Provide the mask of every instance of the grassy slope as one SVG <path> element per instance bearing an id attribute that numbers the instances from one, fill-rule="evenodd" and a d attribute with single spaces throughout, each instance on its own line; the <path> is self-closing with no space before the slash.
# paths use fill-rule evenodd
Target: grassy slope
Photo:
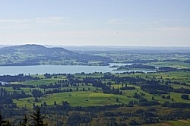
<path id="1" fill-rule="evenodd" d="M 170 92 L 170 97 L 174 99 L 174 101 L 166 99 L 162 99 L 162 95 L 156 95 L 150 94 L 141 90 L 139 86 L 131 84 L 128 84 L 128 86 L 133 86 L 137 89 L 133 90 L 129 90 L 123 91 L 123 95 L 105 94 L 101 93 L 101 89 L 97 91 L 95 87 L 89 86 L 79 86 L 79 91 L 75 91 L 77 87 L 73 87 L 61 88 L 64 89 L 72 89 L 73 91 L 74 92 L 56 93 L 52 94 L 41 98 L 39 102 L 36 104 L 40 104 L 46 101 L 48 105 L 53 105 L 54 101 L 58 102 L 56 103 L 60 105 L 62 101 L 67 101 L 73 106 L 89 106 L 116 104 L 123 103 L 127 103 L 132 100 L 137 100 L 133 98 L 134 93 L 143 93 L 148 100 L 152 100 L 152 96 L 156 100 L 162 103 L 167 102 L 165 101 L 174 102 L 179 102 L 190 103 L 190 100 L 185 100 L 181 99 L 181 95 L 180 93 L 176 93 Z M 186 77 L 188 73 L 180 72 L 170 72 L 168 73 L 162 73 L 142 74 L 132 74 L 128 75 L 124 74 L 118 75 L 121 76 L 139 76 L 146 79 L 146 76 L 148 76 L 148 79 L 153 78 L 159 78 L 162 76 L 163 79 L 167 80 L 167 78 L 171 79 L 175 81 L 176 80 L 183 82 L 187 82 L 189 85 L 190 78 Z M 54 83 L 61 79 L 65 79 L 64 75 L 63 77 L 54 78 L 48 79 L 44 79 L 32 81 L 28 81 L 22 83 L 24 84 L 37 85 Z M 26 98 L 28 99 L 23 99 L 15 100 L 13 101 L 19 105 L 17 106 L 25 106 L 31 107 L 34 100 L 33 98 Z M 98 78 L 102 76 L 101 74 L 91 74 L 93 75 L 88 75 L 88 77 L 93 77 Z M 186 88 L 190 88 L 186 86 L 173 84 L 172 86 L 175 88 L 179 88 L 183 87 Z M 115 84 L 111 85 L 116 89 L 122 86 L 121 84 Z M 21 90 L 25 91 L 25 92 L 30 94 L 30 89 L 26 88 L 21 88 Z M 83 78 L 86 76 L 77 74 L 75 77 L 79 78 Z M 8 91 L 12 92 L 14 90 L 11 88 L 7 88 Z M 119 102 L 117 103 L 115 98 L 119 98 Z M 84 87 L 85 91 L 81 91 Z M 88 88 L 90 88 L 90 91 L 88 91 Z M 97 92 L 99 93 L 95 93 L 95 91 Z M 30 100 L 30 102 L 27 101 Z"/>
<path id="2" fill-rule="evenodd" d="M 162 123 L 154 124 L 147 124 L 142 126 L 190 126 L 190 119 L 187 120 L 183 120 L 171 121 L 166 122 Z"/>
<path id="3" fill-rule="evenodd" d="M 59 93 L 49 94 L 39 99 L 39 101 L 37 104 L 39 105 L 44 102 L 45 102 L 49 105 L 53 105 L 55 100 L 57 104 L 61 104 L 63 100 L 64 101 L 68 101 L 72 106 L 98 106 L 114 104 L 124 103 L 128 103 L 131 100 L 136 100 L 133 98 L 129 98 L 124 95 L 123 95 L 105 94 L 100 92 L 84 91 L 80 91 L 76 92 L 69 92 Z M 34 103 L 34 98 L 30 97 L 32 98 L 26 98 L 18 100 L 14 100 L 14 101 L 18 106 L 23 107 L 25 106 L 31 108 L 32 106 L 33 101 Z M 119 102 L 116 102 L 116 98 L 120 99 L 119 100 Z"/>

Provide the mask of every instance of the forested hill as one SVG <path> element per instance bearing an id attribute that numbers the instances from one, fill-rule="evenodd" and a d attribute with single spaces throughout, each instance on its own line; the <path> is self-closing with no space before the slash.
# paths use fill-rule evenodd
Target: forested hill
<path id="1" fill-rule="evenodd" d="M 56 47 L 52 48 L 48 48 L 44 46 L 31 44 L 26 44 L 28 45 L 11 46 L 2 48 L 0 48 L 0 65 L 3 66 L 16 66 L 39 65 L 107 65 L 107 64 L 110 60 L 107 58 L 99 56 L 87 55 L 81 54 L 67 50 L 63 48 Z"/>

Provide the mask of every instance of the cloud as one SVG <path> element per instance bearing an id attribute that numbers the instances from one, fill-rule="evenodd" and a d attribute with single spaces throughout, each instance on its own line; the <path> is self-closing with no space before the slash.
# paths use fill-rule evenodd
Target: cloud
<path id="1" fill-rule="evenodd" d="M 108 22 L 108 24 L 119 25 L 123 25 L 130 24 L 130 22 L 122 19 L 110 19 Z"/>
<path id="2" fill-rule="evenodd" d="M 14 23 L 12 24 L 19 23 L 25 23 L 31 20 L 29 19 L 0 19 L 0 23 L 12 23 L 10 24 Z"/>
<path id="3" fill-rule="evenodd" d="M 6 33 L 2 33 L 0 39 L 1 44 L 6 43 L 18 44 L 33 43 L 39 44 L 58 45 L 75 45 L 73 46 L 80 45 L 105 45 L 110 46 L 108 45 L 123 46 L 170 46 L 174 45 L 181 46 L 183 45 L 190 46 L 189 42 L 186 40 L 190 40 L 189 35 L 183 35 L 183 33 L 180 34 L 184 36 L 177 35 L 179 36 L 174 36 L 178 33 L 174 33 L 179 30 L 178 29 L 172 30 L 174 29 L 167 28 L 165 29 L 154 29 L 154 31 L 134 32 L 126 31 L 122 31 L 116 32 L 112 30 L 72 30 L 66 31 L 68 30 L 60 31 L 50 31 L 42 32 L 38 31 L 36 32 L 32 32 L 29 34 L 25 32 L 8 34 Z M 186 30 L 182 28 L 181 31 L 186 31 Z M 187 31 L 189 31 L 188 28 Z"/>
<path id="4" fill-rule="evenodd" d="M 189 34 L 190 32 L 190 27 L 181 27 L 178 26 L 174 27 L 165 27 L 157 28 L 156 30 L 160 33 L 161 33 L 162 36 L 175 37 L 189 37 L 190 38 Z"/>
<path id="5" fill-rule="evenodd" d="M 0 19 L 0 32 L 19 32 L 21 30 L 27 29 L 29 28 L 31 23 L 31 19 Z"/>
<path id="6" fill-rule="evenodd" d="M 46 24 L 53 25 L 67 25 L 69 22 L 67 18 L 59 17 L 48 17 L 44 18 L 36 18 L 35 21 L 37 23 L 44 24 L 48 25 Z"/>
<path id="7" fill-rule="evenodd" d="M 50 23 L 54 22 L 55 23 L 66 22 L 69 20 L 67 18 L 59 17 L 46 17 L 44 18 L 27 19 L 0 19 L 0 23 L 28 23 L 32 21 L 34 22 L 41 23 Z"/>
<path id="8" fill-rule="evenodd" d="M 1 29 L 6 30 L 11 30 L 9 31 L 14 30 L 21 30 L 25 29 L 23 30 L 39 29 L 41 27 L 45 28 L 45 26 L 47 31 L 48 27 L 52 27 L 64 26 L 70 24 L 67 22 L 69 22 L 67 18 L 59 17 L 46 17 L 44 18 L 27 19 L 0 19 L 0 31 L 1 33 Z"/>
<path id="9" fill-rule="evenodd" d="M 137 19 L 133 18 L 119 19 L 113 18 L 106 22 L 91 22 L 71 21 L 67 18 L 61 17 L 43 17 L 45 18 L 22 19 L 0 19 L 0 32 L 1 36 L 0 38 L 0 42 L 7 43 L 17 43 L 21 44 L 28 43 L 47 44 L 54 45 L 54 44 L 59 45 L 63 44 L 66 45 L 131 45 L 135 46 L 135 45 L 139 46 L 144 45 L 169 45 L 176 44 L 180 45 L 182 41 L 190 46 L 189 42 L 190 38 L 189 34 L 190 32 L 190 27 L 188 27 L 189 23 L 185 20 L 186 24 L 182 25 L 184 21 L 178 20 L 180 21 L 166 20 L 162 21 L 161 19 L 155 20 L 157 19 Z M 172 23 L 172 26 L 167 24 Z"/>

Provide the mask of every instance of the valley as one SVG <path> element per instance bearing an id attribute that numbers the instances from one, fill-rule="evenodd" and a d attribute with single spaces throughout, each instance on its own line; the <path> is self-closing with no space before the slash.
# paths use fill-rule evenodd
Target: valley
<path id="1" fill-rule="evenodd" d="M 30 113 L 38 107 L 40 107 L 42 114 L 46 115 L 44 121 L 50 125 L 82 125 L 120 125 L 124 126 L 133 125 L 167 125 L 174 126 L 177 124 L 189 125 L 190 111 L 189 112 L 190 103 L 190 75 L 189 52 L 178 53 L 174 52 L 168 52 L 158 53 L 154 51 L 150 54 L 145 53 L 147 51 L 135 53 L 135 51 L 131 52 L 116 51 L 114 52 L 93 52 L 89 53 L 89 55 L 96 56 L 107 57 L 113 62 L 112 66 L 101 66 L 104 67 L 118 69 L 113 72 L 108 71 L 91 72 L 65 73 L 67 72 L 31 74 L 24 73 L 8 75 L 1 75 L 0 78 L 1 83 L 0 86 L 1 93 L 0 104 L 2 114 L 5 118 L 10 119 L 13 124 L 18 124 L 22 119 L 24 114 L 32 115 Z M 154 70 L 154 72 L 144 72 L 141 70 Z M 49 69 L 47 65 L 45 69 Z M 56 69 L 56 66 L 52 67 Z M 99 66 L 97 66 L 97 71 Z"/>

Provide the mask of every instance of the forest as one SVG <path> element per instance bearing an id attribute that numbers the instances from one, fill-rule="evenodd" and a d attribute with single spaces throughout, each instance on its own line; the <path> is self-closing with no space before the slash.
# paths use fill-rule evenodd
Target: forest
<path id="1" fill-rule="evenodd" d="M 17 75 L 0 75 L 0 94 L 1 126 L 12 126 L 46 125 L 51 126 L 92 126 L 96 125 L 115 126 L 132 126 L 136 125 L 151 126 L 167 125 L 171 126 L 180 125 L 190 125 L 190 75 L 189 52 L 177 52 L 168 51 L 163 52 L 157 51 L 132 51 L 127 51 L 78 51 L 79 54 L 101 57 L 106 57 L 106 63 L 112 63 L 122 64 L 119 66 L 115 65 L 110 67 L 116 68 L 114 72 L 99 72 L 87 73 L 83 72 L 74 74 L 56 73 L 52 74 L 48 73 L 40 74 L 25 74 L 21 73 Z M 37 122 L 36 118 L 41 118 L 41 124 L 36 124 Z"/>
<path id="2" fill-rule="evenodd" d="M 89 74 L 82 73 L 74 74 L 54 74 L 34 75 L 24 75 L 22 74 L 11 76 L 6 75 L 0 76 L 1 80 L 9 83 L 10 84 L 0 85 L 1 95 L 0 101 L 1 113 L 3 117 L 9 120 L 10 125 L 19 125 L 22 121 L 25 115 L 31 117 L 33 112 L 37 109 L 40 108 L 42 114 L 46 115 L 44 119 L 44 124 L 49 125 L 96 125 L 100 124 L 109 126 L 114 125 L 114 126 L 121 125 L 123 126 L 128 125 L 140 125 L 156 123 L 161 123 L 173 120 L 185 120 L 190 118 L 189 109 L 190 105 L 189 96 L 190 92 L 189 77 L 189 73 L 182 69 L 180 70 L 163 72 L 149 73 L 134 72 L 116 73 L 114 74 L 97 72 Z"/>

